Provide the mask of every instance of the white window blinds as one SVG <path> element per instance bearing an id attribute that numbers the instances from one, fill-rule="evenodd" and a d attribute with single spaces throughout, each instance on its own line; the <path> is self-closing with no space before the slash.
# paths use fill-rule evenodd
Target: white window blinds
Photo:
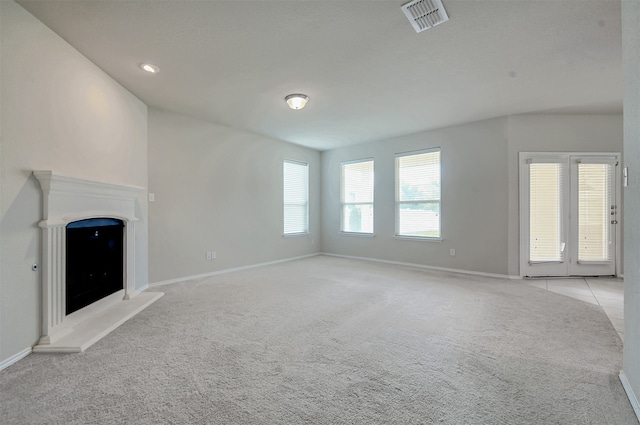
<path id="1" fill-rule="evenodd" d="M 614 208 L 612 198 L 612 164 L 602 163 L 578 163 L 578 213 L 579 217 L 578 244 L 578 261 L 609 261 L 612 257 L 613 246 L 610 235 L 611 228 L 610 221 L 612 216 L 610 208 Z"/>
<path id="2" fill-rule="evenodd" d="M 441 238 L 441 176 L 440 149 L 433 149 L 414 153 L 396 154 L 396 207 L 397 235 L 402 236 L 429 238 Z"/>
<path id="3" fill-rule="evenodd" d="M 364 160 L 362 161 L 341 163 L 341 231 L 346 232 L 373 234 L 373 221 L 374 213 L 373 209 L 374 195 L 374 160 Z"/>
<path id="4" fill-rule="evenodd" d="M 308 211 L 308 164 L 306 163 L 285 160 L 283 163 L 283 178 L 284 220 L 284 235 L 293 234 L 308 233 L 309 228 Z"/>
<path id="5" fill-rule="evenodd" d="M 563 184 L 564 168 L 562 163 L 541 163 L 531 162 L 529 166 L 530 186 L 529 206 L 530 212 L 530 227 L 529 244 L 530 262 L 562 262 L 564 250 L 562 222 Z"/>

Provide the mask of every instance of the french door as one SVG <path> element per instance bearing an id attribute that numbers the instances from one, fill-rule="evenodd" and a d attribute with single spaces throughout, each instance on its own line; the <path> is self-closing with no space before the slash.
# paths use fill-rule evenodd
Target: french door
<path id="1" fill-rule="evenodd" d="M 525 276 L 580 276 L 615 275 L 617 263 L 618 204 L 619 190 L 617 186 L 619 154 L 520 153 L 520 275 Z"/>

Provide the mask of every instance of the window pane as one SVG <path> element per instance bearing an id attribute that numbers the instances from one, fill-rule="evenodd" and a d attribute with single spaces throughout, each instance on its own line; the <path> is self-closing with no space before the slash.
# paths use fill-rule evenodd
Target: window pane
<path id="1" fill-rule="evenodd" d="M 366 162 L 351 163 L 342 165 L 342 177 L 343 179 L 342 202 L 359 203 L 373 203 L 373 187 L 374 183 L 373 178 L 373 161 L 364 161 Z"/>
<path id="2" fill-rule="evenodd" d="M 441 234 L 441 217 L 440 213 L 441 181 L 440 149 L 414 154 L 396 156 L 396 165 L 397 179 L 396 183 L 397 215 L 397 234 L 403 236 L 426 237 L 439 238 Z"/>
<path id="3" fill-rule="evenodd" d="M 428 237 L 439 237 L 440 233 L 440 203 L 402 203 L 399 209 L 399 234 L 407 236 Z"/>
<path id="4" fill-rule="evenodd" d="M 283 166 L 283 189 L 284 209 L 284 234 L 300 233 L 304 233 L 308 232 L 308 164 L 289 161 L 284 161 Z"/>
<path id="5" fill-rule="evenodd" d="M 373 233 L 373 204 L 367 204 L 351 205 L 347 204 L 343 206 L 343 211 L 342 218 L 343 216 L 342 230 L 346 232 Z"/>
<path id="6" fill-rule="evenodd" d="M 285 234 L 292 233 L 303 233 L 307 232 L 307 228 L 306 224 L 308 221 L 308 209 L 306 205 L 298 205 L 290 204 L 288 205 L 284 205 L 284 213 L 286 218 L 285 223 Z"/>
<path id="7" fill-rule="evenodd" d="M 561 163 L 531 163 L 530 170 L 530 261 L 534 262 L 555 261 L 562 261 L 563 257 L 564 245 L 562 241 L 562 184 L 563 168 Z"/>
<path id="8" fill-rule="evenodd" d="M 440 151 L 435 151 L 422 154 L 398 157 L 398 177 L 401 183 L 399 197 L 399 201 L 430 200 L 440 200 Z"/>
<path id="9" fill-rule="evenodd" d="M 611 164 L 579 163 L 578 168 L 578 184 L 579 192 L 578 196 L 579 224 L 578 259 L 584 261 L 607 261 L 611 258 L 610 227 L 611 183 Z"/>

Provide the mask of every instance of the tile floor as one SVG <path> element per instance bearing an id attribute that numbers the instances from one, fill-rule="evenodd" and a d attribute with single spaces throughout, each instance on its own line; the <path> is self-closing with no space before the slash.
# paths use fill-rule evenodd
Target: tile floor
<path id="1" fill-rule="evenodd" d="M 609 318 L 620 337 L 624 342 L 624 317 L 623 313 L 624 303 L 624 288 L 622 279 L 614 278 L 595 278 L 588 277 L 584 278 L 544 279 L 532 279 L 524 281 L 529 285 L 584 301 L 592 304 L 601 306 Z"/>

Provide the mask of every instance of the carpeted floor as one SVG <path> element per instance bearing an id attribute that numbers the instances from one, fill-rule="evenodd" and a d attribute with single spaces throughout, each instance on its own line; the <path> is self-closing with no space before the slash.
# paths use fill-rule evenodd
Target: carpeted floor
<path id="1" fill-rule="evenodd" d="M 165 296 L 85 352 L 71 355 L 33 354 L 0 373 L 0 424 L 498 424 L 638 424 L 617 375 L 621 368 L 621 340 L 600 307 L 511 281 L 442 273 L 390 265 L 321 256 L 217 276 L 202 281 L 162 286 Z"/>

